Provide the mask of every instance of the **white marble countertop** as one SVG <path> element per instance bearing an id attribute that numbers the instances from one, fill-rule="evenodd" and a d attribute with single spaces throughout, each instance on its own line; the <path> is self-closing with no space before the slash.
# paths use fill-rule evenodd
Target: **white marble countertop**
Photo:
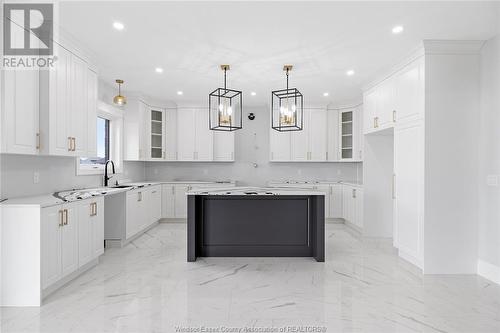
<path id="1" fill-rule="evenodd" d="M 320 185 L 325 184 L 344 184 L 348 185 L 361 187 L 363 185 L 362 181 L 343 181 L 323 180 L 301 181 L 297 181 L 289 180 L 287 181 L 270 181 L 269 180 L 268 185 L 272 187 L 287 186 L 301 186 L 301 185 L 309 187 L 310 186 Z"/>
<path id="2" fill-rule="evenodd" d="M 58 192 L 32 196 L 10 198 L 6 199 L 0 203 L 1 206 L 18 205 L 36 205 L 42 208 L 48 207 L 65 203 L 89 199 L 95 197 L 112 195 L 132 190 L 156 185 L 167 184 L 221 184 L 222 187 L 225 184 L 234 184 L 234 182 L 225 182 L 193 181 L 146 181 L 142 182 L 128 182 L 120 184 L 119 186 L 129 186 L 124 188 L 117 188 L 112 186 L 108 187 L 101 187 L 76 189 L 57 191 Z"/>
<path id="3" fill-rule="evenodd" d="M 320 195 L 325 195 L 325 192 L 318 190 L 294 188 L 264 187 L 228 187 L 226 188 L 202 189 L 197 189 L 187 192 L 187 195 L 221 195 L 225 196 L 240 195 L 246 195 L 250 196 L 255 195 Z"/>

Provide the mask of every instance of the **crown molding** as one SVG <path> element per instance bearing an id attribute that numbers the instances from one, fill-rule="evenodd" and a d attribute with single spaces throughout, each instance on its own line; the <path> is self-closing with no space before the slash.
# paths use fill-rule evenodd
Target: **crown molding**
<path id="1" fill-rule="evenodd" d="M 423 45 L 424 51 L 426 55 L 475 55 L 479 54 L 481 49 L 485 42 L 484 40 L 424 40 Z"/>

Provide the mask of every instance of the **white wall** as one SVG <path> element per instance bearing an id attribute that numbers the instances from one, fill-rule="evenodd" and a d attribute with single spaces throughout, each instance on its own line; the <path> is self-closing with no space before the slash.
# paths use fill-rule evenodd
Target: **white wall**
<path id="1" fill-rule="evenodd" d="M 259 186 L 264 185 L 271 180 L 286 180 L 290 179 L 305 180 L 362 180 L 362 163 L 269 163 L 269 132 L 270 124 L 268 107 L 244 108 L 243 123 L 243 129 L 235 131 L 235 163 L 222 162 L 214 163 L 192 162 L 146 162 L 146 178 L 152 180 L 187 180 L 191 179 L 200 180 L 237 180 L 238 184 Z M 252 111 L 257 117 L 252 121 L 248 120 L 247 116 Z M 256 169 L 252 163 L 257 163 Z"/>
<path id="2" fill-rule="evenodd" d="M 487 179 L 489 175 L 500 177 L 500 34 L 494 38 L 487 41 L 481 50 L 481 96 L 480 100 L 481 110 L 480 118 L 479 155 L 479 223 L 478 246 L 478 257 L 480 261 L 497 266 L 500 273 L 500 189 L 499 185 L 488 186 Z"/>
<path id="3" fill-rule="evenodd" d="M 0 197 L 5 198 L 36 195 L 55 192 L 55 191 L 79 188 L 103 186 L 103 175 L 94 175 L 76 176 L 75 158 L 71 157 L 39 156 L 0 154 Z M 144 180 L 144 162 L 124 162 L 124 173 L 116 176 L 118 179 L 125 178 L 134 181 Z M 34 184 L 34 171 L 40 174 L 39 183 Z"/>

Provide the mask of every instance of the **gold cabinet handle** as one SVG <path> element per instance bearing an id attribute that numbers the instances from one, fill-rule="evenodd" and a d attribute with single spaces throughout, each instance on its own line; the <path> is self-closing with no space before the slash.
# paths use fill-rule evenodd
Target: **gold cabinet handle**
<path id="1" fill-rule="evenodd" d="M 138 192 L 138 197 L 137 201 L 142 201 L 142 192 Z"/>
<path id="2" fill-rule="evenodd" d="M 72 151 L 72 137 L 68 137 L 68 151 Z"/>
<path id="3" fill-rule="evenodd" d="M 63 218 L 64 222 L 63 220 L 63 225 L 68 225 L 68 211 L 69 210 L 65 209 L 63 211 L 64 220 Z"/>
<path id="4" fill-rule="evenodd" d="M 64 225 L 63 218 L 63 210 L 59 210 L 59 227 L 62 227 Z"/>
<path id="5" fill-rule="evenodd" d="M 40 133 L 36 133 L 36 149 L 39 150 L 40 150 Z"/>
<path id="6" fill-rule="evenodd" d="M 393 122 L 396 122 L 396 110 L 393 110 Z"/>
<path id="7" fill-rule="evenodd" d="M 74 136 L 72 139 L 73 147 L 73 151 L 76 151 L 76 139 Z"/>

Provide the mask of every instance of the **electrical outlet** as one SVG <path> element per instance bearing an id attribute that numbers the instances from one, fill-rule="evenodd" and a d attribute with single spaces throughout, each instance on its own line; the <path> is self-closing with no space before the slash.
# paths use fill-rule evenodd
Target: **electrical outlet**
<path id="1" fill-rule="evenodd" d="M 495 187 L 498 186 L 498 175 L 488 175 L 487 178 L 487 186 L 491 186 Z"/>
<path id="2" fill-rule="evenodd" d="M 35 171 L 33 175 L 33 182 L 34 184 L 38 184 L 40 180 L 40 173 L 37 171 Z"/>

